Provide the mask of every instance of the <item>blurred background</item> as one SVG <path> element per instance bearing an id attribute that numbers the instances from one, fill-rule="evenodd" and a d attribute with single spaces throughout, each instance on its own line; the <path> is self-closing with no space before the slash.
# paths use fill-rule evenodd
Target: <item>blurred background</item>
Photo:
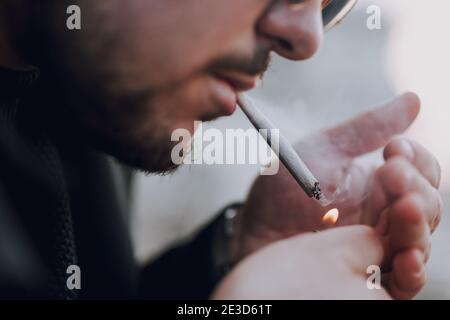
<path id="1" fill-rule="evenodd" d="M 421 96 L 422 110 L 418 119 L 406 135 L 419 141 L 432 151 L 438 158 L 443 169 L 442 194 L 445 201 L 442 224 L 434 235 L 432 254 L 429 266 L 429 283 L 417 298 L 450 299 L 450 220 L 447 209 L 450 204 L 450 150 L 447 140 L 450 136 L 450 40 L 448 36 L 447 16 L 450 11 L 450 0 L 360 0 L 355 9 L 342 23 L 326 34 L 322 48 L 314 58 L 306 62 L 292 63 L 274 56 L 273 63 L 260 86 L 251 93 L 261 108 L 293 142 L 308 134 L 326 126 L 340 122 L 407 90 L 415 91 Z M 136 256 L 141 261 L 149 261 L 177 242 L 187 239 L 215 216 L 221 208 L 232 202 L 244 200 L 252 183 L 259 171 L 259 167 L 250 165 L 220 166 L 193 165 L 183 167 L 171 176 L 138 176 L 135 182 L 133 232 Z M 251 128 L 243 113 L 238 110 L 233 116 L 219 120 L 204 127 L 225 128 Z M 371 4 L 381 7 L 382 30 L 369 30 L 365 24 L 369 16 L 365 11 Z"/>

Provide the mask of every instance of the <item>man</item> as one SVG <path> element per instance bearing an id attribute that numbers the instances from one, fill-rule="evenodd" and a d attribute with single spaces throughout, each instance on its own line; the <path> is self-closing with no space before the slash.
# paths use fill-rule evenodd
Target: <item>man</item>
<path id="1" fill-rule="evenodd" d="M 320 147 L 330 143 L 338 156 L 318 174 L 326 177 L 350 167 L 355 157 L 384 146 L 385 163 L 368 175 L 357 175 L 363 184 L 372 176 L 367 199 L 361 205 L 341 207 L 342 225 L 353 225 L 313 234 L 307 232 L 317 228 L 323 208 L 303 194 L 284 168 L 277 176 L 259 178 L 234 221 L 234 234 L 227 240 L 222 233 L 222 216 L 190 244 L 174 249 L 140 272 L 133 259 L 127 225 L 127 202 L 129 177 L 126 168 L 110 161 L 106 154 L 111 155 L 124 164 L 147 172 L 164 173 L 175 169 L 169 157 L 174 143 L 170 138 L 172 131 L 181 127 L 192 131 L 195 120 L 209 120 L 234 113 L 237 92 L 251 89 L 266 68 L 272 51 L 290 60 L 303 60 L 311 57 L 319 47 L 323 31 L 320 1 L 258 0 L 138 0 L 58 1 L 4 0 L 0 5 L 0 92 L 1 99 L 0 172 L 0 295 L 4 297 L 87 298 L 386 298 L 412 298 L 425 284 L 425 264 L 429 256 L 430 234 L 437 226 L 440 215 L 439 181 L 440 169 L 434 157 L 416 142 L 403 139 L 390 140 L 409 126 L 419 112 L 419 101 L 413 93 L 404 95 L 378 109 L 298 144 L 306 158 L 320 155 Z M 385 272 L 387 280 L 383 290 L 367 290 L 366 271 L 370 265 L 380 265 Z M 74 32 L 66 28 L 66 8 L 74 2 L 82 9 L 82 29 Z M 81 288 L 71 290 L 67 270 L 73 264 L 81 269 Z M 217 273 L 215 260 L 220 253 L 232 270 L 225 276 Z M 225 251 L 213 250 L 217 244 Z"/>

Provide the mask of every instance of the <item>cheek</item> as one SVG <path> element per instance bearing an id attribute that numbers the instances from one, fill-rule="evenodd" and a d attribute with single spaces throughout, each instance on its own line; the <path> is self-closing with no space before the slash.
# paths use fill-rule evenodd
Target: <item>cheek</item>
<path id="1" fill-rule="evenodd" d="M 121 20 L 128 22 L 122 26 L 120 33 L 124 43 L 121 48 L 125 63 L 125 69 L 133 74 L 137 83 L 150 83 L 154 87 L 164 87 L 177 82 L 204 68 L 213 60 L 233 50 L 245 38 L 247 45 L 252 46 L 251 42 L 247 41 L 249 36 L 254 36 L 254 26 L 259 16 L 267 4 L 268 0 L 241 0 L 237 1 L 223 0 L 187 0 L 174 2 L 165 0 L 160 6 L 160 10 L 151 10 L 155 5 L 142 4 L 138 1 L 141 5 L 128 5 L 126 11 L 122 13 Z"/>

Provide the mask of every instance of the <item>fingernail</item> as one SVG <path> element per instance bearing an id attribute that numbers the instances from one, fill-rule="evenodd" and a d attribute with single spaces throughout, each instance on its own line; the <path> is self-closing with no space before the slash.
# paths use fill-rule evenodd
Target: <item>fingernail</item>
<path id="1" fill-rule="evenodd" d="M 399 147 L 401 151 L 402 156 L 403 156 L 409 160 L 411 161 L 414 160 L 414 156 L 415 156 L 414 150 L 411 144 L 406 140 L 403 139 L 399 141 Z"/>
<path id="2" fill-rule="evenodd" d="M 419 275 L 423 273 L 424 269 L 424 265 L 425 261 L 424 254 L 419 250 L 415 250 L 414 255 L 415 253 L 415 260 L 413 265 L 414 271 L 415 274 Z"/>

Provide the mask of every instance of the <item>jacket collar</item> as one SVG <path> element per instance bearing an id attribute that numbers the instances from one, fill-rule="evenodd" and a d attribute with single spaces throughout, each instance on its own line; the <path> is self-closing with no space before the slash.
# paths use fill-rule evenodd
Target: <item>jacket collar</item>
<path id="1" fill-rule="evenodd" d="M 35 67 L 32 67 L 20 69 L 16 69 L 0 66 L 0 102 L 4 99 L 18 98 L 29 88 L 36 82 L 39 76 L 39 69 Z"/>

